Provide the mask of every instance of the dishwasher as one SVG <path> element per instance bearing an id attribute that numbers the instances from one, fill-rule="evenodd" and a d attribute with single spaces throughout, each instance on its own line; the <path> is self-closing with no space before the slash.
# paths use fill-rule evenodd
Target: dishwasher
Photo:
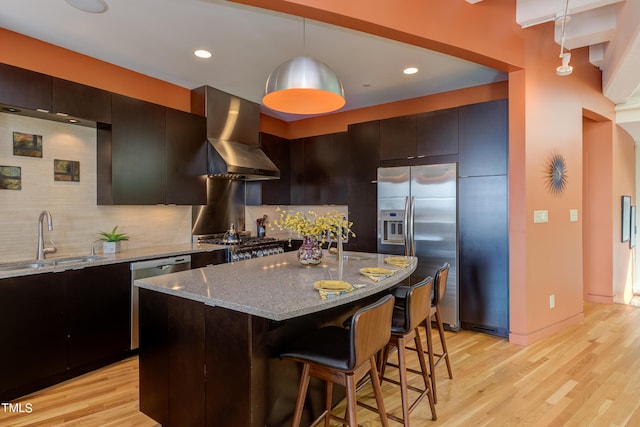
<path id="1" fill-rule="evenodd" d="M 130 264 L 131 276 L 131 341 L 130 346 L 131 350 L 139 348 L 139 288 L 133 285 L 135 280 L 153 277 L 182 271 L 189 270 L 191 265 L 191 258 L 188 254 L 182 256 L 136 262 Z"/>

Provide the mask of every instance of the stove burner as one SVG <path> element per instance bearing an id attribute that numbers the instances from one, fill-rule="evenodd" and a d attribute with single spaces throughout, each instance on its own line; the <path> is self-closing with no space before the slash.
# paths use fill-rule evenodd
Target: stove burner
<path id="1" fill-rule="evenodd" d="M 240 243 L 232 243 L 225 241 L 223 237 L 216 236 L 206 236 L 198 237 L 198 243 L 202 243 L 223 245 L 228 247 L 227 256 L 227 261 L 232 262 L 278 254 L 284 252 L 284 241 L 271 237 L 251 237 L 240 235 Z"/>

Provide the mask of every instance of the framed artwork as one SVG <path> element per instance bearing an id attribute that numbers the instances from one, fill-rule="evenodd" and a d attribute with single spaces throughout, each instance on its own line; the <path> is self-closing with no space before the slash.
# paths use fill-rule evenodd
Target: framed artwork
<path id="1" fill-rule="evenodd" d="M 21 167 L 13 166 L 0 166 L 0 189 L 15 190 L 21 190 Z"/>
<path id="2" fill-rule="evenodd" d="M 79 172 L 80 166 L 79 161 L 67 160 L 54 159 L 54 181 L 80 182 L 80 176 Z"/>
<path id="3" fill-rule="evenodd" d="M 622 196 L 622 204 L 621 209 L 622 219 L 621 223 L 622 227 L 622 242 L 630 241 L 631 227 L 631 196 Z"/>
<path id="4" fill-rule="evenodd" d="M 631 206 L 630 209 L 630 248 L 634 248 L 636 243 L 636 206 Z"/>
<path id="5" fill-rule="evenodd" d="M 42 158 L 42 137 L 43 136 L 18 132 L 13 132 L 13 154 L 21 156 L 36 157 Z"/>

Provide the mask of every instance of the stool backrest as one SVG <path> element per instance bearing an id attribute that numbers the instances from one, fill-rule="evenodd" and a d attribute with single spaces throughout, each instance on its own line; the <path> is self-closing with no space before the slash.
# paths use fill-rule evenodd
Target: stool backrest
<path id="1" fill-rule="evenodd" d="M 351 320 L 350 331 L 350 346 L 349 368 L 354 369 L 361 365 L 370 358 L 387 344 L 390 338 L 391 330 L 391 324 L 394 302 L 394 296 L 388 295 L 378 301 L 360 309 L 353 316 Z"/>
<path id="2" fill-rule="evenodd" d="M 434 281 L 432 277 L 428 276 L 428 277 L 417 283 L 410 288 L 407 294 L 405 302 L 405 320 L 406 330 L 410 331 L 416 328 L 422 321 L 426 319 L 429 314 L 429 303 L 433 290 L 433 285 Z"/>
<path id="3" fill-rule="evenodd" d="M 434 291 L 432 301 L 432 305 L 437 305 L 441 302 L 445 295 L 446 291 L 446 286 L 450 264 L 448 263 L 444 263 L 443 266 L 438 269 L 435 275 L 434 284 Z"/>

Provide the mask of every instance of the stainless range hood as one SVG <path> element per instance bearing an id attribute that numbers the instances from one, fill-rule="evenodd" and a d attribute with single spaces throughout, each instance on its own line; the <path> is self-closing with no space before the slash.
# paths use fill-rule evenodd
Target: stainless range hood
<path id="1" fill-rule="evenodd" d="M 210 144 L 208 148 L 208 174 L 212 177 L 218 177 L 232 179 L 238 179 L 250 181 L 279 179 L 280 173 L 276 166 L 259 147 L 229 141 L 225 141 L 218 139 L 209 137 L 208 140 Z"/>
<path id="2" fill-rule="evenodd" d="M 191 91 L 192 112 L 206 116 L 207 120 L 208 156 L 208 175 L 212 177 L 250 181 L 274 179 L 279 179 L 280 173 L 277 167 L 266 155 L 260 147 L 260 105 L 208 86 L 204 86 Z"/>

